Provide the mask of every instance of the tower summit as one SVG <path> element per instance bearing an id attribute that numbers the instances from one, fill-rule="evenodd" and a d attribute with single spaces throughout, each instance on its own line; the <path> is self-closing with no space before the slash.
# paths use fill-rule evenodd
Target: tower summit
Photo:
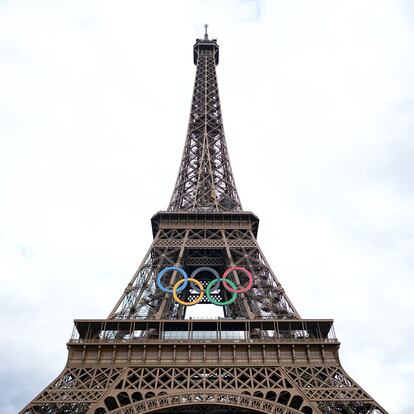
<path id="1" fill-rule="evenodd" d="M 193 51 L 196 74 L 187 134 L 177 179 L 167 211 L 160 211 L 151 218 L 153 241 L 141 264 L 107 318 L 98 320 L 84 319 L 76 320 L 72 336 L 67 344 L 69 353 L 63 372 L 22 410 L 22 414 L 57 414 L 208 413 L 347 414 L 388 414 L 342 368 L 339 358 L 339 344 L 330 319 L 302 319 L 271 269 L 257 241 L 259 219 L 252 213 L 242 209 L 232 172 L 224 133 L 216 73 L 219 56 L 217 41 L 209 39 L 206 25 L 204 39 L 197 39 Z M 188 306 L 214 304 L 222 310 L 223 318 L 185 318 Z"/>

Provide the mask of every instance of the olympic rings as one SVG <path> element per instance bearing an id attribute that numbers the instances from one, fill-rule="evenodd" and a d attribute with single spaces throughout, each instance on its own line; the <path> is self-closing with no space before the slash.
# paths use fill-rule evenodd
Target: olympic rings
<path id="1" fill-rule="evenodd" d="M 184 277 L 181 288 L 177 290 L 177 293 L 183 291 L 186 287 L 188 283 L 188 278 L 189 280 L 187 273 L 182 268 L 174 266 L 170 267 L 167 267 L 162 270 L 158 275 L 156 281 L 157 284 L 160 289 L 164 292 L 168 293 L 172 293 L 174 291 L 171 289 L 165 288 L 161 283 L 161 278 L 166 272 L 171 271 L 176 271 L 182 274 Z"/>
<path id="2" fill-rule="evenodd" d="M 236 288 L 232 286 L 229 282 L 229 280 L 223 282 L 224 287 L 228 290 L 228 291 L 238 293 L 243 293 L 247 291 L 252 287 L 253 283 L 253 278 L 251 273 L 246 269 L 242 267 L 234 266 L 229 268 L 228 268 L 223 275 L 223 280 L 227 277 L 230 272 L 237 270 L 244 272 L 248 277 L 249 278 L 249 282 L 247 286 L 243 288 L 236 290 L 235 291 Z M 228 286 L 228 282 L 229 283 L 231 287 Z"/>
<path id="3" fill-rule="evenodd" d="M 239 293 L 247 292 L 253 285 L 253 277 L 250 271 L 249 271 L 243 267 L 233 266 L 227 269 L 221 278 L 216 270 L 210 267 L 201 267 L 194 270 L 189 278 L 184 269 L 176 266 L 171 267 L 167 267 L 160 271 L 156 279 L 156 282 L 158 286 L 163 292 L 172 293 L 175 301 L 180 304 L 186 306 L 191 306 L 200 302 L 204 297 L 205 294 L 210 302 L 211 303 L 220 306 L 224 306 L 232 304 L 236 299 Z M 176 271 L 183 275 L 185 279 L 181 279 L 176 282 L 172 289 L 169 289 L 163 286 L 161 282 L 161 278 L 167 271 Z M 240 271 L 246 274 L 249 280 L 247 286 L 237 289 L 236 283 L 226 277 L 230 274 L 230 272 Z M 222 302 L 217 300 L 213 297 L 212 291 L 218 291 L 221 282 L 223 282 L 223 287 L 232 294 L 230 299 Z M 197 293 L 198 297 L 191 301 L 185 301 L 179 298 L 178 293 L 182 292 L 187 286 L 190 281 L 191 289 Z M 211 273 L 215 276 L 214 280 L 210 281 L 205 289 L 200 281 L 194 278 L 196 275 L 203 271 L 207 271 Z M 193 297 L 195 296 L 191 293 Z"/>
<path id="4" fill-rule="evenodd" d="M 204 296 L 203 286 L 201 282 L 199 280 L 191 278 L 186 279 L 195 284 L 199 287 L 199 296 L 194 300 L 190 302 L 186 302 L 180 299 L 177 294 L 178 289 L 177 288 L 186 281 L 184 279 L 179 280 L 174 286 L 173 289 L 173 296 L 176 301 L 177 302 L 182 305 L 189 306 L 194 305 L 201 301 Z M 212 282 L 214 283 L 214 279 Z M 209 293 L 208 291 L 207 296 Z"/>
<path id="5" fill-rule="evenodd" d="M 194 270 L 191 275 L 190 278 L 195 278 L 195 276 L 199 273 L 203 271 L 207 271 L 213 274 L 216 278 L 216 283 L 214 286 L 213 290 L 217 290 L 220 284 L 220 276 L 216 270 L 210 267 L 201 267 Z M 196 291 L 198 294 L 200 291 L 199 289 L 194 286 L 194 282 L 191 281 L 190 284 L 192 289 Z"/>
<path id="6" fill-rule="evenodd" d="M 206 294 L 210 302 L 216 305 L 220 306 L 224 306 L 232 304 L 236 299 L 238 295 L 236 291 L 233 291 L 232 297 L 227 301 L 221 302 L 215 300 L 211 295 L 210 290 L 214 283 L 214 280 L 207 285 L 206 292 Z M 230 280 L 222 278 L 220 278 L 219 281 L 223 281 L 224 283 L 223 284 L 227 282 L 233 289 L 237 288 L 236 284 Z"/>

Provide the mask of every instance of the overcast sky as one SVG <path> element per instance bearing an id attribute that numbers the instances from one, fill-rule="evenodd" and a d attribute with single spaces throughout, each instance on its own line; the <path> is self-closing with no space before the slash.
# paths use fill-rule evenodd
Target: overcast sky
<path id="1" fill-rule="evenodd" d="M 185 137 L 195 70 L 192 60 L 192 45 L 207 21 L 220 46 L 220 64 L 217 69 L 226 134 L 234 175 L 244 209 L 254 211 L 261 219 L 258 240 L 267 258 L 303 318 L 334 318 L 336 332 L 342 344 L 340 355 L 345 370 L 392 414 L 414 413 L 413 300 L 414 244 L 414 1 L 383 0 L 201 1 L 4 1 L 0 1 L 0 283 L 0 413 L 14 414 L 61 372 L 67 357 L 66 345 L 74 318 L 106 318 L 135 271 L 151 242 L 150 218 L 156 211 L 166 209 L 175 181 Z"/>

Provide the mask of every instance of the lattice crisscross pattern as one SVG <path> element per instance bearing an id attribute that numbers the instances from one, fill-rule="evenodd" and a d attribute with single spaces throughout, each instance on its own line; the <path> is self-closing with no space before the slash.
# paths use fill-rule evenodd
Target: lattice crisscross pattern
<path id="1" fill-rule="evenodd" d="M 168 210 L 173 211 L 241 211 L 241 205 L 232 174 L 224 133 L 216 74 L 214 50 L 210 50 L 200 55 L 198 59 L 195 83 L 190 116 L 186 141 L 178 176 Z"/>

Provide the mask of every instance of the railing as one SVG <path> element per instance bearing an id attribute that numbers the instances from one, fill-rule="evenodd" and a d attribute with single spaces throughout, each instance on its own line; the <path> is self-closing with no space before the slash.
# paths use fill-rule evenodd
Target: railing
<path id="1" fill-rule="evenodd" d="M 235 344 L 239 343 L 247 344 L 267 342 L 272 343 L 338 343 L 337 338 L 268 338 L 246 339 L 161 339 L 142 338 L 120 339 L 97 338 L 95 339 L 70 339 L 68 344 L 133 344 L 156 343 L 186 344 L 207 343 L 215 343 L 226 344 L 224 343 Z"/>
<path id="2" fill-rule="evenodd" d="M 286 342 L 337 342 L 336 337 L 331 320 L 262 320 L 214 319 L 194 320 L 147 320 L 143 321 L 131 320 L 76 320 L 70 343 L 115 341 L 128 342 L 173 342 L 181 341 L 188 342 L 214 342 L 237 341 L 242 342 L 261 341 L 281 343 Z"/>

